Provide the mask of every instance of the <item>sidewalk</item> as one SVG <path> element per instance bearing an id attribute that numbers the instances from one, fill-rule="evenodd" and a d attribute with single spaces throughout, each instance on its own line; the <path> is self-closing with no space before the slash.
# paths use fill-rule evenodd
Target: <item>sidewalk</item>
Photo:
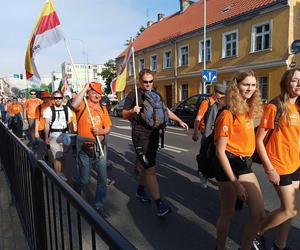
<path id="1" fill-rule="evenodd" d="M 5 177 L 4 170 L 0 170 L 0 250 L 27 250 L 28 248 L 27 244 L 20 222 L 15 206 L 10 204 L 10 194 L 7 183 Z"/>

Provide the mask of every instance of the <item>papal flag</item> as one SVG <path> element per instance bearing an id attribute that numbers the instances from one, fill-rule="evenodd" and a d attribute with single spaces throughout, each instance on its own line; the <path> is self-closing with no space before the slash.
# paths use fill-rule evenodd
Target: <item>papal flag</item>
<path id="1" fill-rule="evenodd" d="M 34 59 L 35 56 L 39 51 L 52 45 L 64 38 L 61 29 L 59 20 L 53 4 L 51 0 L 48 0 L 45 4 L 35 24 L 35 26 L 31 35 L 27 49 L 25 61 L 26 78 L 28 80 L 40 83 L 40 77 L 37 70 Z"/>
<path id="2" fill-rule="evenodd" d="M 125 57 L 117 72 L 117 77 L 112 80 L 111 85 L 111 89 L 112 93 L 120 92 L 124 90 L 126 85 L 127 67 L 128 62 L 130 59 L 132 54 L 133 44 L 132 42 L 131 42 L 128 47 L 125 54 Z"/>

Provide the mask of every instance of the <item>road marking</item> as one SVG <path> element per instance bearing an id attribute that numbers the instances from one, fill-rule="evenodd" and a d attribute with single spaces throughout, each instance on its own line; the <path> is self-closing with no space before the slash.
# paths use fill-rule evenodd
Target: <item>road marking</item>
<path id="1" fill-rule="evenodd" d="M 167 125 L 167 129 L 176 130 L 181 131 L 185 131 L 186 129 L 180 127 L 168 126 Z"/>
<path id="2" fill-rule="evenodd" d="M 166 131 L 166 133 L 177 135 L 182 136 L 187 136 L 187 134 L 183 134 L 169 131 Z"/>
<path id="3" fill-rule="evenodd" d="M 121 126 L 115 125 L 113 126 L 119 129 L 130 130 L 131 130 L 131 127 L 129 126 Z"/>
<path id="4" fill-rule="evenodd" d="M 118 119 L 118 121 L 123 122 L 124 122 L 128 123 L 129 121 L 125 119 Z"/>
<path id="5" fill-rule="evenodd" d="M 169 145 L 167 145 L 165 144 L 163 149 L 173 152 L 177 153 L 188 152 L 189 150 L 182 148 Z M 116 137 L 127 140 L 131 141 L 131 136 L 125 135 L 120 133 L 112 132 L 111 131 L 110 135 Z"/>

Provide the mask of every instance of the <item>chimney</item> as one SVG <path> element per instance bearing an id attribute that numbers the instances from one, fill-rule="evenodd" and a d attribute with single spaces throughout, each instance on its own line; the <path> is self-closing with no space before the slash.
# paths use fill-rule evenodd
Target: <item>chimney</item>
<path id="1" fill-rule="evenodd" d="M 179 0 L 180 4 L 180 12 L 183 12 L 190 6 L 191 2 L 192 1 L 186 0 Z"/>
<path id="2" fill-rule="evenodd" d="M 150 20 L 148 21 L 147 22 L 147 28 L 151 26 L 154 22 Z"/>
<path id="3" fill-rule="evenodd" d="M 158 13 L 157 18 L 158 16 L 158 22 L 162 20 L 165 16 L 163 13 Z"/>

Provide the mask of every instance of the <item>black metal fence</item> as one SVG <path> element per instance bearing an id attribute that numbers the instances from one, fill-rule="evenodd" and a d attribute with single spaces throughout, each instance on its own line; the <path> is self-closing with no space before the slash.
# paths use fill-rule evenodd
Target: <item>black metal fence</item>
<path id="1" fill-rule="evenodd" d="M 61 180 L 49 166 L 45 162 L 36 160 L 32 151 L 21 142 L 14 134 L 10 132 L 2 122 L 0 122 L 0 158 L 1 164 L 5 171 L 11 191 L 13 201 L 17 209 L 30 250 L 31 249 L 40 250 L 57 249 L 137 249 L 127 240 L 110 224 L 105 220 L 88 204 L 67 184 Z"/>

